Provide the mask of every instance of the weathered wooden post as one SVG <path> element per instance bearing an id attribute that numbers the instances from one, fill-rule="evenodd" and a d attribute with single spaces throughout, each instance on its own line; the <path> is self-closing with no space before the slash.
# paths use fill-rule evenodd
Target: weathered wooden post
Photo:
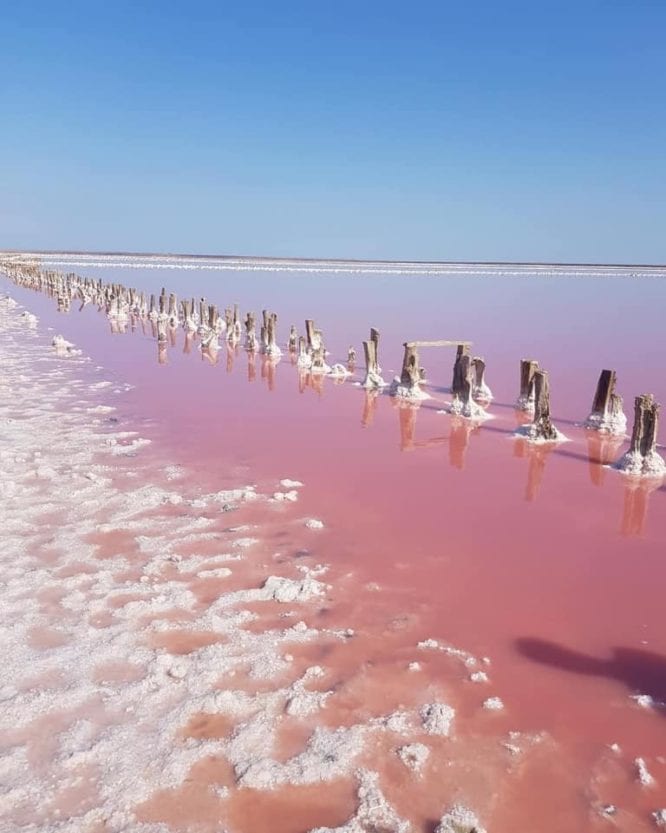
<path id="1" fill-rule="evenodd" d="M 350 345 L 348 350 L 347 363 L 348 368 L 350 372 L 354 372 L 356 361 L 356 351 L 353 345 Z"/>
<path id="2" fill-rule="evenodd" d="M 162 318 L 158 318 L 157 323 L 157 336 L 158 342 L 167 342 L 167 331 L 166 320 Z"/>
<path id="3" fill-rule="evenodd" d="M 535 360 L 529 360 L 523 359 L 520 363 L 520 393 L 516 403 L 516 409 L 530 412 L 534 410 L 535 396 L 535 375 L 539 368 L 539 363 Z"/>
<path id="4" fill-rule="evenodd" d="M 564 438 L 551 422 L 550 407 L 550 393 L 548 373 L 542 370 L 537 370 L 534 374 L 534 418 L 529 430 L 529 439 L 533 441 L 557 441 Z"/>
<path id="5" fill-rule="evenodd" d="M 461 387 L 463 377 L 461 371 L 461 364 L 464 356 L 469 357 L 469 347 L 466 343 L 457 344 L 456 356 L 453 369 L 453 377 L 451 387 L 451 393 L 455 396 L 463 391 Z"/>
<path id="6" fill-rule="evenodd" d="M 469 419 L 484 420 L 491 416 L 478 404 L 474 401 L 473 394 L 476 377 L 474 364 L 468 350 L 464 349 L 464 345 L 459 345 L 454 368 L 454 375 L 451 390 L 453 397 L 452 402 L 449 408 L 450 413 Z"/>
<path id="7" fill-rule="evenodd" d="M 479 357 L 474 357 L 471 362 L 474 379 L 473 378 L 472 396 L 474 400 L 488 402 L 492 400 L 493 396 L 492 392 L 485 381 L 485 376 L 486 364 L 483 358 Z"/>
<path id="8" fill-rule="evenodd" d="M 381 388 L 387 385 L 381 375 L 381 369 L 379 365 L 379 359 L 378 348 L 380 335 L 378 330 L 371 328 L 369 341 L 363 341 L 364 355 L 366 368 L 366 372 L 362 387 L 368 390 Z"/>
<path id="9" fill-rule="evenodd" d="M 290 330 L 288 342 L 288 348 L 290 352 L 294 352 L 297 348 L 298 344 L 298 334 L 296 326 L 293 324 L 290 326 Z"/>
<path id="10" fill-rule="evenodd" d="M 263 325 L 261 330 L 262 336 L 262 350 L 267 356 L 278 357 L 282 354 L 277 342 L 277 314 L 268 312 L 267 310 L 263 310 Z"/>
<path id="11" fill-rule="evenodd" d="M 635 407 L 634 422 L 629 451 L 622 456 L 616 465 L 618 469 L 633 476 L 652 477 L 662 477 L 666 472 L 666 463 L 656 450 L 660 405 L 656 403 L 652 394 L 644 394 L 635 398 Z"/>
<path id="12" fill-rule="evenodd" d="M 598 382 L 590 414 L 584 424 L 587 428 L 615 435 L 624 435 L 627 423 L 626 417 L 623 411 L 623 399 L 615 393 L 616 377 L 616 372 L 612 370 L 602 370 Z"/>
<path id="13" fill-rule="evenodd" d="M 256 329 L 255 316 L 253 312 L 248 312 L 245 321 L 245 347 L 248 351 L 253 352 L 256 350 L 257 346 Z"/>
<path id="14" fill-rule="evenodd" d="M 417 400 L 428 398 L 428 395 L 421 390 L 420 385 L 422 381 L 422 373 L 419 364 L 419 358 L 417 346 L 414 342 L 405 342 L 401 373 L 400 377 L 395 377 L 390 390 L 391 395 L 413 400 Z"/>

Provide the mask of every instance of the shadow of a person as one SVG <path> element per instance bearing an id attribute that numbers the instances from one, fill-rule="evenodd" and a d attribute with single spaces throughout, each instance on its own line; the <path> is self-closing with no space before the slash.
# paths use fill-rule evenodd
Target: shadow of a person
<path id="1" fill-rule="evenodd" d="M 655 702 L 655 706 L 666 718 L 666 657 L 653 652 L 628 647 L 613 647 L 610 658 L 599 658 L 573 650 L 549 641 L 532 638 L 520 638 L 515 641 L 516 648 L 521 655 L 533 661 L 552 666 L 567 671 L 580 674 L 605 677 L 622 683 L 634 694 L 650 695 Z"/>

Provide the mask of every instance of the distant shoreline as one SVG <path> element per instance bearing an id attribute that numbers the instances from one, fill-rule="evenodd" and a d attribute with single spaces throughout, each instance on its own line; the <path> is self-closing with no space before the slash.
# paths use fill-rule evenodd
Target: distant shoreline
<path id="1" fill-rule="evenodd" d="M 496 268 L 501 267 L 573 268 L 652 269 L 666 270 L 666 264 L 634 263 L 561 262 L 539 261 L 471 261 L 461 260 L 455 261 L 397 260 L 354 258 L 326 258 L 228 254 L 206 254 L 167 252 L 98 251 L 94 250 L 40 250 L 0 249 L 0 257 L 9 256 L 30 256 L 46 258 L 130 258 L 139 260 L 170 259 L 198 260 L 207 261 L 260 263 L 280 265 L 296 264 L 300 266 L 313 265 L 322 265 L 359 267 L 376 265 L 382 267 L 450 268 L 476 266 Z"/>

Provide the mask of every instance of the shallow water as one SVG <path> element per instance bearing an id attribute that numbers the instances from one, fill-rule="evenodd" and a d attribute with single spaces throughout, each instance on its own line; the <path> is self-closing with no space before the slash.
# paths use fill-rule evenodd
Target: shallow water
<path id="1" fill-rule="evenodd" d="M 494 419 L 477 427 L 439 412 L 448 399 L 454 353 L 446 348 L 421 351 L 432 397 L 417 410 L 399 407 L 388 395 L 370 396 L 352 384 L 303 376 L 285 355 L 278 364 L 222 347 L 214 365 L 203 359 L 195 338 L 187 355 L 181 330 L 161 355 L 148 323 L 128 333 L 112 333 L 104 314 L 92 309 L 58 315 L 50 298 L 13 287 L 10 293 L 112 375 L 135 387 L 123 394 L 115 417 L 133 428 L 145 427 L 154 442 L 142 452 L 146 460 L 184 466 L 185 481 L 207 492 L 251 482 L 269 493 L 284 476 L 305 482 L 297 506 L 298 517 L 323 518 L 325 529 L 295 533 L 281 518 L 292 509 L 281 504 L 245 508 L 249 523 L 260 523 L 274 563 L 314 559 L 332 565 L 335 603 L 316 614 L 331 627 L 352 627 L 361 637 L 325 653 L 325 668 L 339 681 L 320 718 L 334 726 L 390 712 L 409 700 L 414 687 L 444 687 L 458 713 L 459 729 L 418 783 L 399 763 L 381 769 L 396 809 L 426 831 L 455 790 L 441 788 L 442 779 L 458 787 L 495 833 L 537 826 L 546 833 L 609 826 L 595 811 L 596 804 L 618 805 L 617 826 L 626 831 L 654 829 L 649 813 L 666 803 L 666 711 L 638 706 L 629 695 L 646 694 L 666 702 L 666 634 L 663 627 L 666 525 L 664 484 L 638 485 L 600 464 L 618 458 L 624 446 L 582 430 L 600 369 L 614 367 L 630 421 L 632 396 L 649 391 L 665 402 L 663 314 L 666 282 L 654 279 L 606 278 L 360 276 L 77 268 L 78 273 L 157 292 L 162 284 L 180 296 L 203 296 L 222 307 L 239 300 L 242 310 L 268 308 L 278 311 L 280 340 L 308 315 L 322 328 L 333 361 L 344 360 L 349 343 L 359 351 L 371 323 L 381 331 L 380 362 L 388 380 L 399 367 L 404 339 L 467 338 L 487 361 Z M 354 786 L 344 778 L 331 793 L 298 786 L 260 800 L 240 790 L 224 813 L 231 830 L 304 830 L 320 824 L 340 825 L 354 808 Z M 514 439 L 519 358 L 530 356 L 550 372 L 554 423 L 572 440 L 551 450 Z M 195 777 L 191 793 L 144 807 L 142 821 L 170 821 L 175 829 L 217 829 L 219 806 L 202 800 Z M 415 644 L 430 637 L 491 659 L 488 683 L 470 683 L 461 661 Z M 511 730 L 544 737 L 515 763 L 499 743 Z M 220 593 L 220 579 L 204 578 L 190 586 L 202 603 Z M 648 789 L 637 783 L 633 759 L 642 756 L 658 782 Z M 169 649 L 177 653 L 202 646 L 191 633 L 191 645 L 176 635 Z M 489 695 L 500 696 L 506 708 L 497 714 L 480 709 Z M 292 651 L 296 662 L 320 662 L 305 644 Z M 285 756 L 304 743 L 297 731 L 283 738 Z M 272 817 L 297 805 L 300 811 L 278 829 Z M 135 545 L 117 538 L 106 542 L 110 554 Z M 132 668 L 104 667 L 99 674 L 132 676 Z M 36 642 L 48 645 L 56 636 L 35 632 Z M 418 659 L 423 669 L 405 674 L 406 664 Z M 265 605 L 260 628 L 271 620 Z M 409 795 L 403 808 L 395 796 Z"/>

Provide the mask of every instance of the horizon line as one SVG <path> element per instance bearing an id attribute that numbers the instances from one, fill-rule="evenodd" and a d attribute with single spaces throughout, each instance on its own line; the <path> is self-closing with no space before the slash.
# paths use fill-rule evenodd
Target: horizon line
<path id="1" fill-rule="evenodd" d="M 325 264 L 344 264 L 398 266 L 433 266 L 437 267 L 456 266 L 473 266 L 598 267 L 654 269 L 666 269 L 666 263 L 618 263 L 583 261 L 556 261 L 464 260 L 392 260 L 379 258 L 301 257 L 236 254 L 209 254 L 178 252 L 151 252 L 86 250 L 20 249 L 0 249 L 0 256 L 12 255 L 113 257 L 154 258 L 183 258 L 207 260 L 242 260 L 272 263 Z"/>

